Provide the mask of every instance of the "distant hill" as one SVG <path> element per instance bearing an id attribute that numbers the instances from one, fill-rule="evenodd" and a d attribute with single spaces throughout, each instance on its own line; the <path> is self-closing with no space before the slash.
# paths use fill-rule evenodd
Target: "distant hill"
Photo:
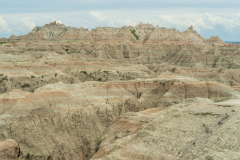
<path id="1" fill-rule="evenodd" d="M 240 44 L 240 41 L 223 41 L 226 43 L 231 43 L 231 42 L 236 44 Z"/>

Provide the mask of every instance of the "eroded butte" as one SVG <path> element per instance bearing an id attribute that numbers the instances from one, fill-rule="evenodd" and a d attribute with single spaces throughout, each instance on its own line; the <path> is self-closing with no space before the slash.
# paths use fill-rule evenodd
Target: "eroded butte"
<path id="1" fill-rule="evenodd" d="M 28 35 L 0 38 L 0 159 L 61 160 L 163 160 L 237 160 L 240 156 L 240 150 L 238 138 L 239 129 L 240 101 L 239 95 L 240 85 L 240 45 L 232 43 L 227 44 L 216 36 L 206 39 L 200 36 L 191 25 L 185 32 L 141 23 L 135 27 L 125 26 L 118 28 L 103 27 L 90 30 L 82 28 L 69 27 L 53 22 L 40 27 L 35 27 Z"/>

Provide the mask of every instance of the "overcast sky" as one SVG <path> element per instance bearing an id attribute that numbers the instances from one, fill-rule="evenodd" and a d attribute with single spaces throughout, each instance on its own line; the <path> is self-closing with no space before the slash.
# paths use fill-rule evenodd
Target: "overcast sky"
<path id="1" fill-rule="evenodd" d="M 194 28 L 202 37 L 207 38 L 214 36 L 218 36 L 225 41 L 240 41 L 240 0 L 20 0 L 2 0 L 0 7 L 0 37 L 8 37 L 13 34 L 18 36 L 26 34 L 32 30 L 36 26 L 42 26 L 55 20 L 63 23 L 67 26 L 80 27 L 88 28 L 90 30 L 93 28 L 106 26 L 113 27 L 120 27 L 126 25 L 130 25 L 134 26 L 141 22 L 145 23 L 149 23 L 155 26 L 159 25 L 160 27 L 175 28 L 181 32 L 187 29 L 192 24 Z"/>

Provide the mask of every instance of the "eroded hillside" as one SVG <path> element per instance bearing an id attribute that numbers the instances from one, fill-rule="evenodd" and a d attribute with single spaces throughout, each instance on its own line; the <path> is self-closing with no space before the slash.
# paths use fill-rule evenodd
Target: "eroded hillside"
<path id="1" fill-rule="evenodd" d="M 100 159 L 104 160 L 137 159 L 147 160 L 174 159 L 238 159 L 238 151 L 237 136 L 238 131 L 237 122 L 239 112 L 238 105 L 240 101 L 238 94 L 240 83 L 239 61 L 240 45 L 224 43 L 219 37 L 203 38 L 195 31 L 192 26 L 182 33 L 176 30 L 141 23 L 135 27 L 129 26 L 118 28 L 97 28 L 90 31 L 88 29 L 69 27 L 53 22 L 42 27 L 35 27 L 30 33 L 26 35 L 0 39 L 0 83 L 0 159 L 65 160 L 77 160 Z"/>

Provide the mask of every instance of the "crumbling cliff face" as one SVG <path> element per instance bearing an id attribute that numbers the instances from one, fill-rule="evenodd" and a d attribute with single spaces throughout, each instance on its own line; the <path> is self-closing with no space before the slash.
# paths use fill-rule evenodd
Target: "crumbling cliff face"
<path id="1" fill-rule="evenodd" d="M 18 143 L 15 141 L 11 139 L 4 139 L 6 140 L 1 140 L 0 143 L 0 159 L 3 160 L 10 159 L 8 160 L 13 160 L 19 158 L 22 154 L 22 152 L 20 148 Z"/>
<path id="2" fill-rule="evenodd" d="M 103 27 L 99 27 L 90 31 L 88 29 L 72 27 L 67 27 L 63 24 L 56 23 L 56 21 L 45 25 L 41 27 L 37 26 L 31 32 L 26 35 L 17 37 L 13 35 L 8 39 L 11 40 L 46 40 L 69 40 L 90 41 L 94 42 L 105 41 L 130 41 L 134 43 L 146 44 L 149 45 L 153 43 L 160 43 L 165 41 L 168 42 L 177 42 L 181 41 L 205 44 L 205 43 L 210 44 L 220 44 L 224 45 L 225 43 L 217 36 L 206 39 L 206 40 L 202 37 L 194 30 L 191 25 L 187 30 L 182 33 L 175 29 L 170 29 L 163 27 L 158 27 L 160 26 L 155 27 L 150 24 L 145 24 L 141 23 L 134 27 L 130 26 L 124 26 L 120 28 Z"/>
<path id="3" fill-rule="evenodd" d="M 91 30 L 80 28 L 68 27 L 64 25 L 53 22 L 40 27 L 35 27 L 29 34 L 21 36 L 12 36 L 7 39 L 0 39 L 0 82 L 0 155 L 13 159 L 52 160 L 127 159 L 179 159 L 217 159 L 229 157 L 231 152 L 232 160 L 238 158 L 237 145 L 228 145 L 228 141 L 232 143 L 234 139 L 227 136 L 234 135 L 238 132 L 237 121 L 239 99 L 238 94 L 240 86 L 239 58 L 240 46 L 235 44 L 226 44 L 219 37 L 203 38 L 191 26 L 182 33 L 176 30 L 142 23 L 134 27 L 126 26 L 119 28 L 101 27 Z M 230 131 L 228 125 L 235 129 Z M 217 103 L 226 100 L 230 101 Z M 222 133 L 224 138 L 220 138 Z"/>
<path id="4" fill-rule="evenodd" d="M 101 137 L 103 131 L 109 127 L 117 117 L 129 112 L 137 112 L 147 110 L 153 108 L 160 110 L 172 105 L 177 104 L 189 98 L 200 97 L 212 99 L 216 101 L 229 98 L 238 93 L 230 88 L 221 84 L 212 82 L 202 82 L 189 78 L 181 77 L 171 74 L 167 74 L 160 77 L 147 80 L 140 80 L 112 82 L 88 82 L 72 84 L 65 84 L 61 83 L 51 84 L 38 88 L 35 93 L 23 92 L 19 90 L 14 90 L 10 92 L 2 94 L 0 98 L 0 126 L 1 139 L 13 139 L 19 143 L 23 152 L 22 158 L 28 156 L 34 159 L 45 159 L 50 156 L 53 159 L 88 159 L 94 155 L 96 146 L 95 139 Z M 140 129 L 136 129 L 135 133 Z"/>
<path id="5" fill-rule="evenodd" d="M 40 58 L 44 55 L 43 52 L 48 52 L 57 53 L 64 57 L 69 56 L 86 61 L 95 61 L 106 60 L 112 62 L 132 64 L 140 64 L 167 63 L 173 65 L 192 67 L 194 66 L 201 67 L 219 68 L 219 67 L 231 69 L 239 68 L 239 45 L 227 44 L 220 39 L 219 37 L 215 36 L 205 39 L 198 34 L 191 25 L 186 31 L 181 33 L 175 29 L 170 29 L 159 26 L 155 27 L 149 24 L 140 24 L 134 27 L 130 26 L 126 26 L 119 28 L 99 27 L 90 31 L 88 29 L 72 27 L 67 27 L 64 25 L 53 22 L 40 27 L 35 27 L 31 32 L 26 35 L 17 37 L 13 36 L 7 39 L 0 40 L 3 41 L 16 42 L 14 43 L 6 43 L 2 44 L 0 50 L 1 52 L 10 54 L 35 52 L 34 56 Z"/>
<path id="6" fill-rule="evenodd" d="M 101 144 L 97 146 L 97 153 L 90 159 L 107 160 L 114 159 L 119 160 L 123 159 L 132 160 L 142 159 L 144 160 L 151 159 L 149 160 L 166 159 L 172 160 L 179 159 L 183 160 L 202 159 L 223 159 L 227 160 L 232 159 L 238 159 L 239 154 L 236 139 L 236 134 L 238 130 L 236 126 L 239 108 L 236 103 L 231 103 L 231 101 L 223 103 L 216 104 L 206 99 L 196 98 L 194 99 L 188 99 L 183 103 L 160 110 L 159 108 L 151 109 L 137 113 L 128 113 L 116 119 L 107 130 L 103 132 Z M 235 101 L 239 103 L 239 99 Z"/>

